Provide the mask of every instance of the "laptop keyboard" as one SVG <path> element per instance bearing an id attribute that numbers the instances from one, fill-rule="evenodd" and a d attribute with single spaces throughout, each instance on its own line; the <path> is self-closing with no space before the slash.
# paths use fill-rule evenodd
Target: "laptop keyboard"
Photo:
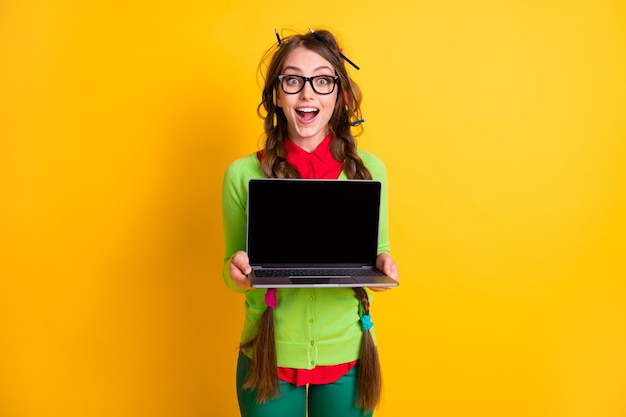
<path id="1" fill-rule="evenodd" d="M 326 276 L 330 277 L 353 276 L 361 276 L 384 275 L 382 272 L 376 269 L 349 268 L 339 269 L 316 269 L 318 268 L 310 269 L 303 269 L 299 268 L 295 269 L 288 269 L 281 268 L 277 269 L 263 269 L 255 271 L 255 275 L 258 277 L 287 277 L 302 276 L 306 277 L 315 276 L 325 277 Z"/>

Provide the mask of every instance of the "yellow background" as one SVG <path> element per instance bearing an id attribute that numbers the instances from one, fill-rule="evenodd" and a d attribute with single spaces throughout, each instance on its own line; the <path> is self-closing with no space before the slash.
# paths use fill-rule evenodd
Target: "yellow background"
<path id="1" fill-rule="evenodd" d="M 384 401 L 376 416 L 481 417 L 625 417 L 626 409 L 625 157 L 626 153 L 626 6 L 622 0 L 474 0 L 266 2 L 256 1 L 141 1 L 3 0 L 0 9 L 0 415 L 5 417 L 140 416 L 237 416 L 234 380 L 236 349 L 242 318 L 242 297 L 226 289 L 221 280 L 222 245 L 220 203 L 221 177 L 229 161 L 258 149 L 263 127 L 255 112 L 260 96 L 256 70 L 262 53 L 275 42 L 274 28 L 304 31 L 309 27 L 330 28 L 344 43 L 344 53 L 362 68 L 350 71 L 364 91 L 365 130 L 358 143 L 384 159 L 389 170 L 392 248 L 401 270 L 401 288 L 376 297 L 373 314 L 379 337 L 385 380 Z"/>

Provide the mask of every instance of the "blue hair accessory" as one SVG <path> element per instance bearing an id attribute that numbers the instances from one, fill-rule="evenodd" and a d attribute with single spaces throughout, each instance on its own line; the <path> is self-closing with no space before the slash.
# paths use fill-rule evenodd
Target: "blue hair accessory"
<path id="1" fill-rule="evenodd" d="M 361 322 L 361 326 L 363 331 L 367 331 L 371 329 L 373 326 L 373 324 L 371 320 L 371 316 L 368 314 L 366 315 L 362 315 L 360 320 Z"/>

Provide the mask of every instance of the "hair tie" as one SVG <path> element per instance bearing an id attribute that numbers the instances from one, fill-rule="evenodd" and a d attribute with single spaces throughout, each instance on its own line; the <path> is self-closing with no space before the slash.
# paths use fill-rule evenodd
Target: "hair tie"
<path id="1" fill-rule="evenodd" d="M 265 302 L 268 307 L 272 308 L 276 308 L 277 304 L 277 300 L 276 295 L 277 290 L 274 288 L 270 288 L 266 290 L 265 297 Z"/>
<path id="2" fill-rule="evenodd" d="M 371 316 L 368 314 L 364 315 L 362 315 L 360 319 L 361 323 L 361 326 L 363 331 L 367 331 L 370 330 L 373 326 L 373 324 L 371 320 Z"/>

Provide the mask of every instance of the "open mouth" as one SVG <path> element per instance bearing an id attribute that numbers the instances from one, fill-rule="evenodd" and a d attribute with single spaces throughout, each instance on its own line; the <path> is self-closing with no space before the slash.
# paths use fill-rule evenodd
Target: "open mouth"
<path id="1" fill-rule="evenodd" d="M 319 114 L 319 110 L 315 108 L 298 108 L 297 110 L 296 108 L 296 113 L 301 121 L 306 123 L 312 121 Z"/>

